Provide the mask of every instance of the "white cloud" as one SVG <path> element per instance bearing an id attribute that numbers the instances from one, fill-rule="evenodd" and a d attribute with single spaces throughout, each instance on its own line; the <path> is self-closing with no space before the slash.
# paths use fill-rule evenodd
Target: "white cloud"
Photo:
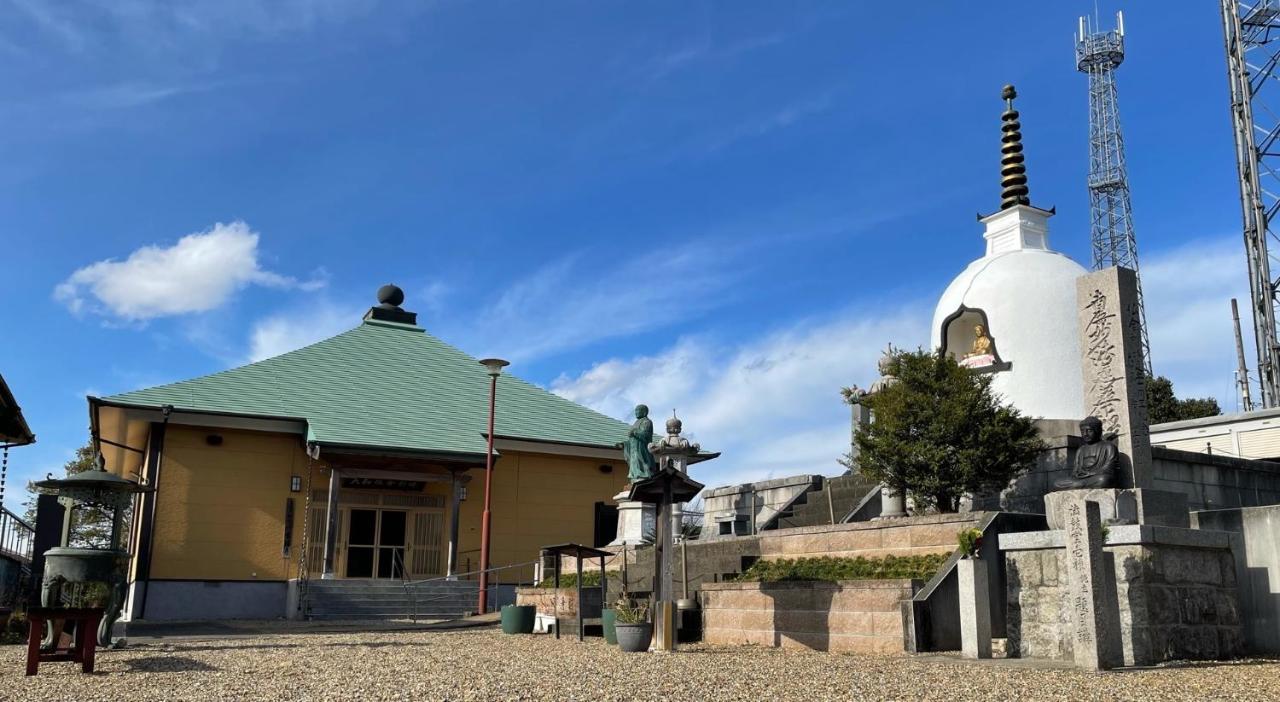
<path id="1" fill-rule="evenodd" d="M 1172 379 L 1178 396 L 1216 396 L 1224 411 L 1234 411 L 1237 405 L 1233 388 L 1236 357 L 1229 299 L 1235 296 L 1239 300 L 1242 330 L 1246 345 L 1246 362 L 1252 371 L 1256 363 L 1252 347 L 1252 324 L 1243 247 L 1235 236 L 1196 241 L 1175 249 L 1161 252 L 1142 262 L 1142 280 L 1154 372 Z"/>
<path id="2" fill-rule="evenodd" d="M 604 361 L 576 376 L 562 376 L 551 385 L 556 393 L 618 418 L 628 417 L 634 404 L 648 403 L 658 428 L 674 407 L 685 421 L 688 433 L 708 450 L 724 452 L 724 456 L 697 470 L 697 479 L 712 486 L 803 473 L 839 474 L 844 469 L 836 462 L 848 449 L 850 437 L 850 411 L 838 391 L 849 384 L 869 385 L 876 377 L 876 362 L 888 341 L 910 349 L 927 342 L 927 326 L 931 310 L 914 303 L 877 316 L 858 309 L 829 320 L 805 322 L 734 346 L 703 338 L 685 338 L 663 352 L 650 356 Z"/>
<path id="3" fill-rule="evenodd" d="M 260 320 L 253 327 L 250 336 L 249 362 L 254 362 L 279 355 L 320 341 L 355 327 L 360 319 L 359 311 L 323 304 L 303 313 L 277 315 Z"/>
<path id="4" fill-rule="evenodd" d="M 212 310 L 222 305 L 238 290 L 250 285 L 313 290 L 325 285 L 323 278 L 303 282 L 262 269 L 258 259 L 259 236 L 240 220 L 227 224 L 218 223 L 206 231 L 186 235 L 171 247 L 146 246 L 135 251 L 122 261 L 107 259 L 79 269 L 55 288 L 54 297 L 76 313 L 89 311 L 131 322 Z"/>

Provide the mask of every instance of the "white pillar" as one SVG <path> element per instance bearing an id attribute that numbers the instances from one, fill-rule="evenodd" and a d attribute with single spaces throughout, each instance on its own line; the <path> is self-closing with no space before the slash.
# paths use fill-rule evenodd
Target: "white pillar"
<path id="1" fill-rule="evenodd" d="M 962 653 L 964 657 L 974 659 L 992 658 L 992 651 L 989 576 L 987 562 L 977 558 L 961 558 L 957 565 L 960 621 L 962 638 Z"/>

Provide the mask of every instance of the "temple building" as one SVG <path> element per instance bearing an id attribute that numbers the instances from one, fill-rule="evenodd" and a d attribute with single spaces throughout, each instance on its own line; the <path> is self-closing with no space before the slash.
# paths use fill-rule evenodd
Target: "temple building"
<path id="1" fill-rule="evenodd" d="M 277 357 L 190 380 L 88 400 L 92 434 L 109 471 L 154 487 L 135 504 L 127 617 L 131 619 L 222 618 L 272 618 L 312 613 L 306 593 L 334 580 L 417 581 L 457 574 L 464 583 L 479 566 L 491 375 L 478 361 L 427 333 L 401 305 L 404 293 L 388 285 L 360 324 L 347 332 Z M 540 546 L 559 543 L 604 544 L 613 538 L 617 520 L 611 499 L 627 481 L 627 469 L 618 446 L 629 426 L 505 373 L 496 378 L 491 566 L 515 565 L 492 576 L 501 585 L 531 581 Z"/>
<path id="2" fill-rule="evenodd" d="M 1028 416 L 1053 419 L 1077 419 L 1086 415 L 1076 303 L 1076 280 L 1087 271 L 1072 259 L 1049 248 L 1047 221 L 1055 212 L 1030 205 L 1017 110 L 1013 109 L 1014 88 L 1005 88 L 1006 109 L 1002 117 L 1002 203 L 999 211 L 979 219 L 984 226 L 985 254 L 971 263 L 948 286 L 936 306 L 931 331 L 931 348 L 940 349 L 971 369 L 994 374 L 992 389 Z"/>

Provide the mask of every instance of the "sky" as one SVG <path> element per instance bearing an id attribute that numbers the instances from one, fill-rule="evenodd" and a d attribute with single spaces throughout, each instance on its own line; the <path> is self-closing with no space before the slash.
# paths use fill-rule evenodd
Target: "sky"
<path id="1" fill-rule="evenodd" d="M 837 474 L 849 441 L 849 412 L 839 388 L 873 383 L 882 348 L 927 346 L 929 319 L 942 289 L 985 247 L 974 215 L 998 208 L 1000 87 L 1017 84 L 1032 203 L 1055 209 L 1049 244 L 1088 266 L 1087 79 L 1075 70 L 1072 38 L 1078 14 L 1093 13 L 1094 2 L 1035 3 L 1015 12 L 999 3 L 501 1 L 195 0 L 0 0 L 0 367 L 39 440 L 11 453 L 10 489 L 59 468 L 87 438 L 87 395 L 105 395 L 193 377 L 282 353 L 353 327 L 383 283 L 397 283 L 426 330 L 474 355 L 508 357 L 514 374 L 623 420 L 638 401 L 664 416 L 675 408 L 693 437 L 724 456 L 695 470 L 709 486 L 800 473 Z M 1125 18 L 1127 55 L 1118 82 L 1154 367 L 1183 395 L 1212 396 L 1233 411 L 1235 355 L 1228 300 L 1248 296 L 1220 24 L 1216 3 L 1130 3 Z M 1117 5 L 1099 6 L 1106 27 Z"/>

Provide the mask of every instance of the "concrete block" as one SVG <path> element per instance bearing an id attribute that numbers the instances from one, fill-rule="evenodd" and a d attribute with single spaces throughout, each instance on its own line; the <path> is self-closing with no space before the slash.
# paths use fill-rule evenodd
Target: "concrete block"
<path id="1" fill-rule="evenodd" d="M 991 621 L 988 564 L 980 559 L 963 558 L 957 564 L 960 621 L 962 644 L 962 654 L 967 658 L 991 658 Z"/>

